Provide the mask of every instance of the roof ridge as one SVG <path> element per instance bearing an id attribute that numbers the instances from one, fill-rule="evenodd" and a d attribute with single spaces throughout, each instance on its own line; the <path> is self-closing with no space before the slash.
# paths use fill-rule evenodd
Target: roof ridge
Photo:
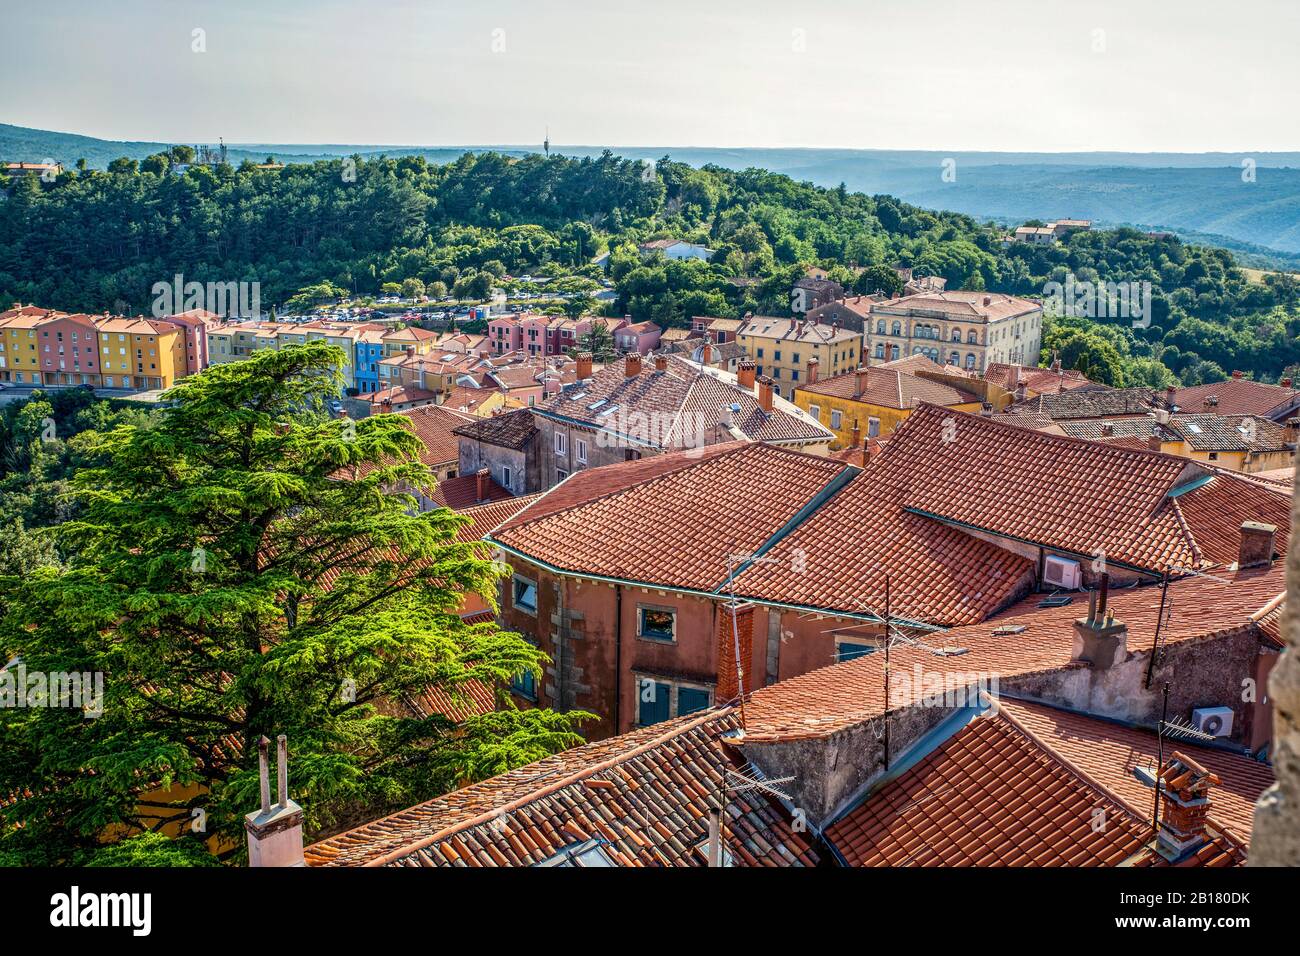
<path id="1" fill-rule="evenodd" d="M 678 466 L 655 473 L 632 484 L 614 488 L 601 494 L 581 500 L 555 511 L 525 519 L 513 525 L 510 530 L 515 530 L 533 522 L 540 521 L 626 493 L 635 489 L 640 489 L 658 480 L 675 475 L 693 465 L 705 464 L 731 456 L 749 448 L 760 446 L 767 443 L 737 440 L 717 445 L 671 452 L 653 457 L 661 458 L 667 455 L 680 455 L 684 461 Z M 737 447 L 718 452 L 704 461 L 696 461 L 687 457 L 693 453 L 703 452 L 727 444 L 733 444 Z M 539 495 L 537 500 L 541 500 L 584 472 L 575 471 L 556 485 Z M 586 470 L 587 474 L 607 468 L 618 468 L 622 463 L 616 463 Z"/>
<path id="2" fill-rule="evenodd" d="M 598 773 L 635 758 L 674 738 L 691 731 L 706 723 L 725 716 L 732 709 L 725 704 L 721 710 L 709 709 L 697 718 L 663 733 L 626 751 L 571 772 L 537 790 L 467 819 L 448 826 L 428 836 L 366 861 L 363 865 L 367 867 L 382 866 L 439 842 L 457 833 L 509 813 Z"/>

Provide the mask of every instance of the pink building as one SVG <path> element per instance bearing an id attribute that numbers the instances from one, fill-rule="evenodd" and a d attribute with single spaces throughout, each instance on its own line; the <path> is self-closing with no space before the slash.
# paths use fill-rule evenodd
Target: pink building
<path id="1" fill-rule="evenodd" d="M 56 314 L 39 325 L 37 346 L 43 383 L 48 385 L 99 384 L 98 340 L 97 331 L 91 316 L 83 314 Z"/>
<path id="2" fill-rule="evenodd" d="M 662 332 L 661 328 L 653 322 L 646 321 L 622 326 L 614 332 L 615 345 L 622 352 L 635 352 L 646 354 L 658 346 Z"/>
<path id="3" fill-rule="evenodd" d="M 520 349 L 522 339 L 519 319 L 514 315 L 496 317 L 488 321 L 487 328 L 491 354 L 499 355 Z"/>

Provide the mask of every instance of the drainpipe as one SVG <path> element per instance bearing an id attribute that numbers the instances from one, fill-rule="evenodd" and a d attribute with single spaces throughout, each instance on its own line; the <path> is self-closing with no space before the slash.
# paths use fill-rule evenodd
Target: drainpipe
<path id="1" fill-rule="evenodd" d="M 621 733 L 621 697 L 623 680 L 621 663 L 622 655 L 622 585 L 615 584 L 616 609 L 615 614 L 615 692 L 613 713 L 614 731 L 615 736 Z"/>

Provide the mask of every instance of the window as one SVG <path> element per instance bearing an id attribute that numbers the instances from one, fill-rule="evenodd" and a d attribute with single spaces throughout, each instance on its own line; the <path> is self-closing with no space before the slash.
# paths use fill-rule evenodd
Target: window
<path id="1" fill-rule="evenodd" d="M 557 431 L 554 436 L 554 445 L 555 453 L 561 455 L 565 454 L 567 449 L 567 444 L 566 435 L 562 432 Z"/>
<path id="2" fill-rule="evenodd" d="M 877 437 L 880 433 L 880 419 L 873 417 L 868 417 L 868 437 Z"/>
<path id="3" fill-rule="evenodd" d="M 831 427 L 833 430 L 837 430 L 841 427 L 842 421 L 842 412 L 839 410 L 832 410 L 831 415 Z"/>
<path id="4" fill-rule="evenodd" d="M 844 662 L 868 655 L 877 649 L 875 645 L 852 641 L 836 640 L 836 656 L 837 662 Z"/>
<path id="5" fill-rule="evenodd" d="M 876 327 L 877 334 L 882 335 L 886 334 L 886 325 L 884 320 L 878 320 Z"/>
<path id="6" fill-rule="evenodd" d="M 577 461 L 582 464 L 587 464 L 587 442 L 580 439 L 576 441 L 576 449 Z"/>
<path id="7" fill-rule="evenodd" d="M 966 366 L 969 370 L 975 368 L 976 362 L 976 356 L 972 353 L 968 353 L 966 356 Z"/>
<path id="8" fill-rule="evenodd" d="M 513 693 L 533 701 L 537 700 L 535 674 L 530 670 L 525 670 L 516 675 L 511 682 L 510 688 Z"/>
<path id="9" fill-rule="evenodd" d="M 671 715 L 671 684 L 642 677 L 638 682 L 638 723 L 644 726 L 667 720 Z"/>
<path id="10" fill-rule="evenodd" d="M 645 605 L 638 605 L 638 637 L 649 640 L 671 642 L 675 640 L 675 609 Z"/>
<path id="11" fill-rule="evenodd" d="M 564 480 L 569 476 L 569 472 L 563 469 L 557 469 L 556 473 L 557 477 L 557 482 L 560 482 Z"/>
<path id="12" fill-rule="evenodd" d="M 878 359 L 884 359 L 884 344 L 876 344 L 874 350 L 874 357 Z"/>
<path id="13" fill-rule="evenodd" d="M 513 580 L 513 596 L 512 603 L 514 608 L 533 615 L 537 613 L 537 582 L 518 575 L 514 575 Z"/>
<path id="14" fill-rule="evenodd" d="M 512 469 L 508 466 L 502 466 L 502 483 L 505 488 L 509 490 L 513 490 L 512 477 Z"/>
<path id="15" fill-rule="evenodd" d="M 810 405 L 808 410 L 810 415 L 820 423 L 820 409 L 818 405 Z"/>
<path id="16" fill-rule="evenodd" d="M 712 692 L 703 688 L 680 686 L 678 690 L 678 702 L 677 711 L 678 717 L 708 708 L 711 704 Z"/>
<path id="17" fill-rule="evenodd" d="M 897 336 L 901 336 L 901 324 L 899 321 L 895 321 L 892 323 L 891 334 Z"/>

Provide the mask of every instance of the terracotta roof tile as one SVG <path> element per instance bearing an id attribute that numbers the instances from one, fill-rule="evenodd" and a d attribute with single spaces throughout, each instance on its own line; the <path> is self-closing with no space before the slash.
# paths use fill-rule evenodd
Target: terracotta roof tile
<path id="1" fill-rule="evenodd" d="M 1300 390 L 1258 382 L 1244 378 L 1231 378 L 1225 381 L 1178 389 L 1176 393 L 1176 402 L 1184 410 L 1190 412 L 1204 411 L 1205 400 L 1212 397 L 1218 399 L 1214 411 L 1221 415 L 1237 414 L 1273 417 L 1273 413 L 1280 413 L 1300 399 Z"/>
<path id="2" fill-rule="evenodd" d="M 1152 790 L 1135 777 L 1134 769 L 1156 767 L 1158 750 L 1155 731 L 1136 728 L 1116 722 L 1004 697 L 999 700 L 999 709 L 1016 720 L 1056 752 L 1100 784 L 1138 813 L 1150 813 Z M 1259 796 L 1275 780 L 1272 766 L 1239 754 L 1178 740 L 1176 746 L 1221 779 L 1211 792 L 1211 818 L 1249 842 L 1253 826 L 1254 805 Z"/>
<path id="3" fill-rule="evenodd" d="M 1008 690 L 1016 677 L 1080 665 L 1072 665 L 1073 622 L 1082 611 L 1078 602 L 1054 608 L 1040 608 L 1041 595 L 1035 595 L 984 621 L 925 636 L 927 647 L 899 646 L 891 652 L 891 670 L 910 672 L 917 665 L 929 672 L 994 673 Z M 747 738 L 752 741 L 798 739 L 824 736 L 884 714 L 883 655 L 876 653 L 820 669 L 755 691 L 747 707 Z M 1169 587 L 1171 612 L 1162 631 L 1162 642 L 1169 644 L 1250 627 L 1260 634 L 1257 614 L 1285 590 L 1285 569 L 1280 561 L 1270 568 L 1216 572 L 1226 583 L 1201 575 L 1174 580 Z M 1153 634 L 1160 604 L 1160 586 L 1151 585 L 1111 591 L 1108 608 L 1135 634 Z M 1009 638 L 994 632 L 1003 625 L 1023 625 L 1025 629 Z M 964 649 L 960 655 L 933 654 L 928 648 Z"/>
<path id="4" fill-rule="evenodd" d="M 571 572 L 701 590 L 713 590 L 723 583 L 728 573 L 728 554 L 756 552 L 820 495 L 833 493 L 838 479 L 848 476 L 848 466 L 824 457 L 816 457 L 762 443 L 734 443 L 715 451 L 709 448 L 680 453 L 672 462 L 631 462 L 593 470 L 585 480 L 572 476 L 493 535 L 495 541 L 538 562 Z"/>
<path id="5" fill-rule="evenodd" d="M 827 395 L 895 409 L 911 409 L 922 402 L 945 406 L 979 402 L 977 397 L 942 383 L 930 380 L 893 367 L 871 366 L 862 371 L 864 389 L 858 391 L 859 372 L 851 371 L 820 380 L 814 384 L 799 386 L 798 391 L 812 395 Z"/>
<path id="6" fill-rule="evenodd" d="M 506 413 L 478 419 L 470 423 L 458 426 L 453 430 L 455 435 L 471 439 L 494 446 L 516 450 L 524 449 L 538 432 L 532 412 L 527 409 L 517 409 Z"/>
<path id="7" fill-rule="evenodd" d="M 570 750 L 351 830 L 306 848 L 308 865 L 470 866 L 526 866 L 541 863 L 573 844 L 597 838 L 606 857 L 618 866 L 703 866 L 707 862 L 702 846 L 708 835 L 708 811 L 716 802 L 724 771 L 741 769 L 733 750 L 717 739 L 740 724 L 732 713 L 725 709 L 680 718 Z M 725 811 L 726 846 L 735 866 L 812 866 L 821 859 L 805 833 L 796 832 L 787 813 L 758 792 L 732 793 Z"/>
<path id="8" fill-rule="evenodd" d="M 1056 759 L 1039 741 L 1001 714 L 974 719 L 903 773 L 883 786 L 825 831 L 828 839 L 851 866 L 1117 866 L 1143 848 L 1151 829 L 1127 807 Z M 1094 827 L 1096 811 L 1105 813 L 1106 826 Z"/>

